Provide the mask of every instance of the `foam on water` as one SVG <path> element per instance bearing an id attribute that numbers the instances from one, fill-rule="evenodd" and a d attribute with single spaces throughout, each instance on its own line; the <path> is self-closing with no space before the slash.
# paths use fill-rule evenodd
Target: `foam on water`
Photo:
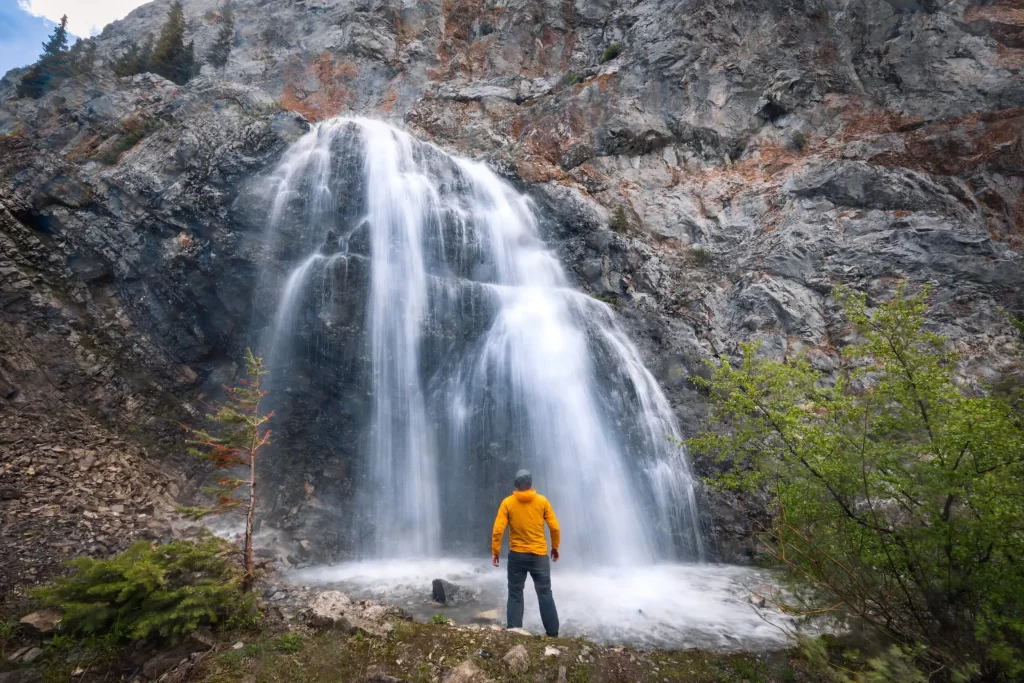
<path id="1" fill-rule="evenodd" d="M 557 563 L 553 567 L 553 588 L 562 626 L 560 635 L 586 637 L 597 642 L 650 648 L 769 649 L 785 647 L 789 643 L 781 626 L 791 625 L 789 619 L 772 609 L 757 608 L 750 602 L 751 594 L 761 594 L 774 580 L 768 570 L 711 564 L 664 564 L 630 567 L 601 567 L 588 570 L 563 568 Z M 400 605 L 424 622 L 439 612 L 459 623 L 504 623 L 506 591 L 506 568 L 495 568 L 485 561 L 447 559 L 408 561 L 368 561 L 305 569 L 291 573 L 288 578 L 298 584 L 345 590 L 357 598 L 376 598 Z M 441 607 L 431 601 L 431 581 L 440 577 L 480 593 L 475 601 L 453 607 Z M 527 580 L 524 628 L 541 634 L 536 596 Z M 493 609 L 495 615 L 478 616 Z"/>

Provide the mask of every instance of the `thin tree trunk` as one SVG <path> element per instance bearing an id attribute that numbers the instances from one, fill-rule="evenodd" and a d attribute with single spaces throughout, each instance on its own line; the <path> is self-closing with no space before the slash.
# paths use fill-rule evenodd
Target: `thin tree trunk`
<path id="1" fill-rule="evenodd" d="M 254 422 L 249 451 L 249 500 L 245 536 L 244 556 L 245 568 L 245 576 L 243 582 L 243 591 L 249 591 L 253 586 L 255 578 L 255 570 L 253 556 L 253 534 L 256 498 L 255 461 L 259 433 L 260 403 L 260 392 L 261 382 L 258 374 L 255 382 L 256 400 L 253 417 Z"/>

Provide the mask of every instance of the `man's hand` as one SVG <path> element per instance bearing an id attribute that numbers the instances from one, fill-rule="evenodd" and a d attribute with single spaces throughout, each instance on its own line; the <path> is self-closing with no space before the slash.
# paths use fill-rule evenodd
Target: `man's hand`
<path id="1" fill-rule="evenodd" d="M 558 550 L 557 549 L 553 549 L 551 555 L 553 561 L 556 562 L 560 559 L 560 555 Z"/>
<path id="2" fill-rule="evenodd" d="M 492 562 L 493 566 L 498 567 L 500 559 L 498 554 L 493 554 L 492 557 Z"/>

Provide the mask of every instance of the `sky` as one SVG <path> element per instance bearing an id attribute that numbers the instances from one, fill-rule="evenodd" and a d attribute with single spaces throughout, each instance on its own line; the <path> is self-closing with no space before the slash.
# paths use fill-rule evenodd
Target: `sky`
<path id="1" fill-rule="evenodd" d="M 106 24 L 123 17 L 148 0 L 0 0 L 0 75 L 11 69 L 35 62 L 41 51 L 41 46 L 63 14 L 67 14 L 69 19 L 69 31 L 73 36 L 86 37 L 98 34 Z"/>

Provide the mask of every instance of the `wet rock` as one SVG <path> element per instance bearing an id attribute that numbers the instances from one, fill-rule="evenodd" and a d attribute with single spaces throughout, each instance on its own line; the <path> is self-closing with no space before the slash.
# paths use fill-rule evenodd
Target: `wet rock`
<path id="1" fill-rule="evenodd" d="M 62 612 L 53 608 L 34 612 L 23 617 L 18 622 L 25 627 L 31 632 L 40 635 L 52 633 L 56 628 L 62 618 Z"/>
<path id="2" fill-rule="evenodd" d="M 470 660 L 466 660 L 450 671 L 446 674 L 440 683 L 493 683 L 492 679 L 486 676 L 485 672 Z"/>
<path id="3" fill-rule="evenodd" d="M 508 667 L 512 671 L 519 674 L 525 673 L 530 668 L 530 659 L 529 654 L 524 645 L 518 644 L 506 653 L 502 660 Z"/>
<path id="4" fill-rule="evenodd" d="M 456 605 L 471 601 L 475 599 L 475 595 L 465 588 L 443 579 L 434 579 L 432 583 L 432 598 L 434 602 L 447 605 Z"/>

